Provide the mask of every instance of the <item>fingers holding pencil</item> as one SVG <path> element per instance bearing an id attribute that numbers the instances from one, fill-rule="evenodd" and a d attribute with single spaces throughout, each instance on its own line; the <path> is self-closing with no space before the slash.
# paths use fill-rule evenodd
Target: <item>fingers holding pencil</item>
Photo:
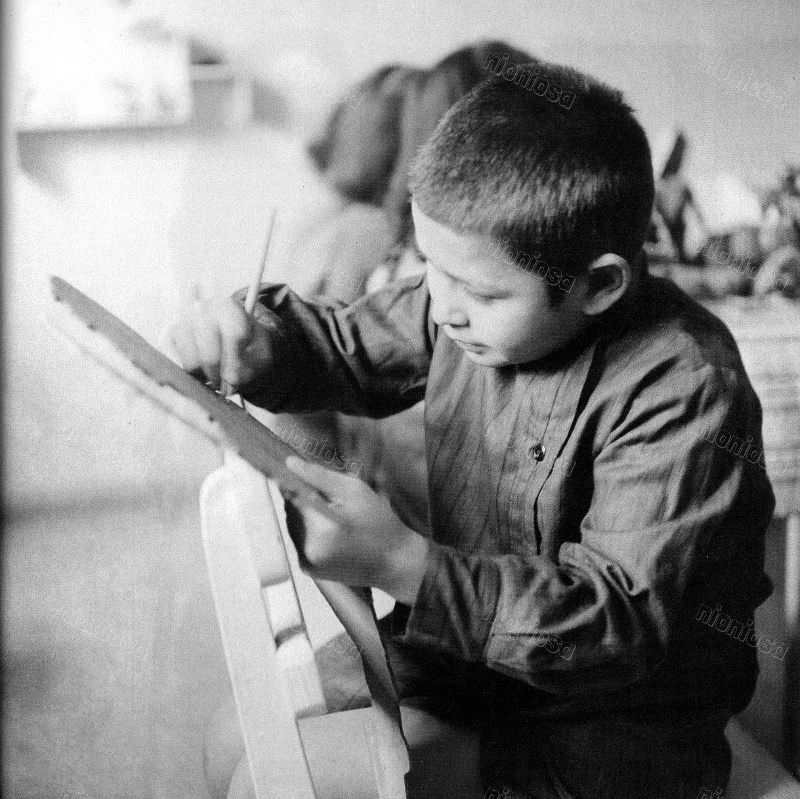
<path id="1" fill-rule="evenodd" d="M 247 291 L 244 306 L 244 311 L 247 316 L 252 319 L 266 267 L 269 257 L 277 210 L 273 207 L 268 210 L 267 227 L 262 257 L 254 272 Z M 224 396 L 230 396 L 233 392 L 230 382 L 224 379 L 220 382 L 220 393 Z"/>
<path id="2" fill-rule="evenodd" d="M 196 295 L 192 302 L 166 330 L 166 343 L 184 369 L 199 376 L 203 375 L 210 385 L 218 386 L 221 394 L 228 396 L 258 375 L 269 369 L 272 361 L 272 348 L 268 333 L 262 326 L 254 323 L 253 315 L 266 265 L 268 261 L 276 213 L 272 208 L 268 215 L 268 223 L 263 254 L 249 284 L 244 306 L 229 298 L 205 300 Z"/>
<path id="3" fill-rule="evenodd" d="M 239 385 L 246 381 L 253 354 L 251 350 L 261 331 L 240 305 L 231 298 L 219 298 L 199 301 L 182 310 L 178 316 L 168 327 L 163 337 L 167 350 L 184 369 L 213 387 L 220 386 L 223 381 L 233 385 Z"/>

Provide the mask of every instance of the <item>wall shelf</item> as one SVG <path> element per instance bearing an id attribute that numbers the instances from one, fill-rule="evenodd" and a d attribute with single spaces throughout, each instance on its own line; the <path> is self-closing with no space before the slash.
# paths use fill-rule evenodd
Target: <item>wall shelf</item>
<path id="1" fill-rule="evenodd" d="M 127 132 L 136 133 L 146 132 L 195 131 L 242 128 L 249 124 L 253 117 L 253 80 L 229 64 L 192 65 L 190 73 L 192 100 L 192 113 L 190 118 L 184 121 L 142 122 L 133 121 L 108 124 L 79 123 L 75 124 L 27 124 L 22 122 L 14 126 L 17 135 L 54 135 L 97 134 Z"/>

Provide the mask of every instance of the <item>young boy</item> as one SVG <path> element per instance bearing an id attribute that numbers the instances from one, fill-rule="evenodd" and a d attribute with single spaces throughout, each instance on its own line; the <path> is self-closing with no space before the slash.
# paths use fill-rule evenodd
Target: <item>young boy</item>
<path id="1" fill-rule="evenodd" d="M 306 565 L 315 575 L 383 589 L 395 598 L 389 652 L 404 695 L 441 718 L 479 730 L 483 789 L 512 790 L 514 796 L 676 799 L 725 786 L 731 761 L 723 727 L 752 696 L 758 666 L 752 646 L 698 619 L 709 607 L 744 625 L 772 589 L 763 569 L 763 536 L 774 506 L 765 470 L 747 454 L 761 451 L 761 411 L 728 330 L 669 282 L 649 277 L 640 255 L 654 195 L 646 137 L 619 93 L 571 69 L 537 63 L 533 83 L 492 77 L 452 107 L 417 158 L 411 181 L 416 241 L 427 263 L 426 277 L 405 280 L 335 312 L 305 303 L 283 286 L 264 287 L 253 324 L 234 300 L 202 305 L 173 328 L 173 341 L 185 367 L 237 387 L 248 400 L 275 411 L 333 410 L 384 417 L 424 398 L 432 539 L 408 529 L 385 502 L 353 477 L 292 460 L 293 468 L 339 503 L 344 524 L 297 524 L 294 535 Z M 544 84 L 575 95 L 569 109 L 536 89 Z M 720 430 L 749 443 L 746 453 L 716 444 Z"/>

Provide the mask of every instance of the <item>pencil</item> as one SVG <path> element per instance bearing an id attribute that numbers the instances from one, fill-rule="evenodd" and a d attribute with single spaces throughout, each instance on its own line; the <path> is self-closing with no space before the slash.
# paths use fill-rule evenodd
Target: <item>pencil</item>
<path id="1" fill-rule="evenodd" d="M 253 274 L 246 296 L 244 306 L 244 311 L 251 318 L 253 315 L 269 255 L 271 242 L 277 214 L 276 208 L 271 208 L 268 214 L 268 221 L 263 252 L 261 260 Z M 232 392 L 230 387 L 226 381 L 221 381 L 220 386 L 220 393 L 224 396 L 230 396 Z"/>
<path id="2" fill-rule="evenodd" d="M 272 208 L 268 215 L 268 222 L 262 258 L 260 263 L 254 273 L 253 278 L 249 286 L 244 305 L 245 312 L 248 316 L 252 316 L 255 308 L 264 272 L 268 259 L 274 226 L 277 213 L 276 209 Z"/>

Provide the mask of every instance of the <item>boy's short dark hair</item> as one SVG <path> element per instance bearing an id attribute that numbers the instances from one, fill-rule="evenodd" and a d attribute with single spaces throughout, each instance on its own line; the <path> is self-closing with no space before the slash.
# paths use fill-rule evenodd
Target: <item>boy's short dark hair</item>
<path id="1" fill-rule="evenodd" d="M 552 303 L 558 304 L 574 281 L 598 255 L 613 251 L 634 264 L 644 241 L 650 217 L 654 190 L 650 152 L 645 134 L 619 92 L 571 68 L 540 62 L 506 66 L 452 106 L 418 154 L 412 167 L 411 188 L 415 202 L 427 216 L 459 232 L 490 235 L 517 264 L 540 274 L 565 273 L 568 278 L 562 285 L 548 279 Z"/>

